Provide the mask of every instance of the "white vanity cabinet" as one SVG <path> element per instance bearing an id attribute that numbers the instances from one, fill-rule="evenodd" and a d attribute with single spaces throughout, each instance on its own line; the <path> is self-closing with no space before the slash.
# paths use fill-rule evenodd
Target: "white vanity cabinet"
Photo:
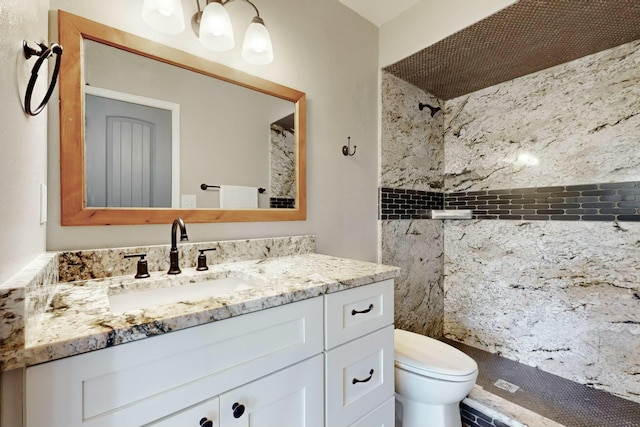
<path id="1" fill-rule="evenodd" d="M 219 404 L 219 397 L 214 397 L 204 402 L 163 418 L 160 420 L 145 425 L 145 427 L 166 427 L 189 426 L 216 427 L 220 427 Z"/>
<path id="2" fill-rule="evenodd" d="M 322 355 L 318 355 L 312 358 L 258 380 L 225 393 L 220 396 L 221 419 L 219 424 L 223 427 L 260 427 L 291 426 L 322 427 L 324 423 L 324 410 L 321 404 L 323 397 L 323 364 Z"/>
<path id="3" fill-rule="evenodd" d="M 323 370 L 322 366 L 323 336 L 323 299 L 319 297 L 126 344 L 30 367 L 26 369 L 25 427 L 133 427 L 144 426 L 201 427 L 201 419 L 215 417 L 206 427 L 244 426 L 253 410 L 266 414 L 271 406 L 274 413 L 293 401 L 302 408 L 319 407 L 319 412 L 308 411 L 315 419 L 300 423 L 296 422 L 295 426 L 318 426 L 318 418 L 322 423 Z M 230 398 L 245 406 L 246 415 L 236 419 L 227 403 Z"/>
<path id="4" fill-rule="evenodd" d="M 394 422 L 394 405 L 388 402 L 393 401 L 394 389 L 393 279 L 374 284 L 325 295 L 325 390 L 326 422 L 327 427 L 365 426 L 392 427 Z"/>
<path id="5" fill-rule="evenodd" d="M 392 426 L 393 416 L 393 280 L 389 280 L 260 311 L 26 368 L 25 391 L 25 427 L 289 427 Z"/>

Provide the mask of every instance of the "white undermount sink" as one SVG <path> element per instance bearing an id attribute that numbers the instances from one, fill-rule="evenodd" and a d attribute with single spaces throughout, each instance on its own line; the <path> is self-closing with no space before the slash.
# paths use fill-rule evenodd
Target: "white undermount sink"
<path id="1" fill-rule="evenodd" d="M 245 290 L 260 287 L 260 283 L 235 276 L 229 276 L 220 278 L 204 279 L 190 283 L 147 289 L 134 288 L 128 291 L 119 289 L 117 293 L 110 293 L 108 297 L 112 312 L 124 312 L 178 303 L 191 303 L 222 295 L 226 295 Z"/>

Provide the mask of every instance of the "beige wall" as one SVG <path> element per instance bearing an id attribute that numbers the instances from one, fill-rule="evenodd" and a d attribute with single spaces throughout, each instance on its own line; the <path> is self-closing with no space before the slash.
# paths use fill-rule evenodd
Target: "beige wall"
<path id="1" fill-rule="evenodd" d="M 47 40 L 47 0 L 0 0 L 0 96 L 0 201 L 0 283 L 4 282 L 45 250 L 45 240 L 46 226 L 40 224 L 40 183 L 46 183 L 47 149 L 46 140 L 47 118 L 46 111 L 35 117 L 28 116 L 23 112 L 22 101 L 35 58 L 26 61 L 22 52 L 22 43 L 25 39 L 33 43 Z M 43 68 L 34 99 L 37 107 L 46 88 L 46 68 Z"/>
<path id="2" fill-rule="evenodd" d="M 422 1 L 380 27 L 379 38 L 379 61 L 380 67 L 388 66 L 417 52 L 483 19 L 516 2 L 516 0 L 454 0 L 440 1 L 422 0 Z"/>
<path id="3" fill-rule="evenodd" d="M 119 0 L 107 3 L 100 1 L 51 0 L 51 9 L 62 9 L 191 52 L 307 93 L 307 221 L 295 222 L 209 224 L 187 224 L 191 241 L 198 241 L 306 234 L 316 234 L 318 252 L 372 261 L 376 259 L 377 183 L 377 28 L 358 16 L 346 13 L 344 7 L 336 0 L 318 2 L 311 0 L 272 0 L 256 4 L 272 35 L 275 54 L 275 63 L 262 67 L 243 63 L 239 51 L 243 29 L 251 18 L 251 8 L 243 2 L 230 3 L 229 9 L 232 19 L 241 21 L 236 24 L 236 49 L 227 53 L 213 53 L 200 46 L 189 28 L 180 36 L 164 36 L 144 26 L 140 17 L 141 1 Z M 59 208 L 59 162 L 57 112 L 52 110 L 49 148 L 50 217 L 47 238 L 47 248 L 51 250 L 168 243 L 170 227 L 166 225 L 91 227 L 61 227 Z M 358 155 L 346 159 L 340 152 L 349 135 L 358 148 Z M 191 16 L 195 8 L 194 2 L 184 0 L 185 16 Z"/>

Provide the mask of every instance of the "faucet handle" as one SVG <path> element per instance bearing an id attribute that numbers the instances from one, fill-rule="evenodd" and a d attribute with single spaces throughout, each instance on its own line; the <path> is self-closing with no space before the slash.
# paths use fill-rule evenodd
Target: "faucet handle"
<path id="1" fill-rule="evenodd" d="M 148 255 L 145 253 L 139 254 L 125 254 L 124 257 L 125 259 L 132 258 L 136 258 L 136 257 L 140 258 L 137 264 L 137 272 L 135 276 L 136 279 L 150 277 L 150 274 L 148 272 L 148 262 L 144 258 Z"/>
<path id="2" fill-rule="evenodd" d="M 206 249 L 199 249 L 200 254 L 198 256 L 197 262 L 198 261 L 196 270 L 199 271 L 203 271 L 208 270 L 206 255 L 203 252 L 216 250 L 216 248 L 210 248 Z"/>

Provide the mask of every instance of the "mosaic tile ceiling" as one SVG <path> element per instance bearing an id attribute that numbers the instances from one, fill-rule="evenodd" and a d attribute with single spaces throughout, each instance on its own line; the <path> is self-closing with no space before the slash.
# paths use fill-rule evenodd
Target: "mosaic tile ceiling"
<path id="1" fill-rule="evenodd" d="M 444 100 L 450 99 L 623 44 L 640 38 L 640 0 L 522 0 L 491 16 L 444 39 L 384 69 L 386 71 Z"/>

